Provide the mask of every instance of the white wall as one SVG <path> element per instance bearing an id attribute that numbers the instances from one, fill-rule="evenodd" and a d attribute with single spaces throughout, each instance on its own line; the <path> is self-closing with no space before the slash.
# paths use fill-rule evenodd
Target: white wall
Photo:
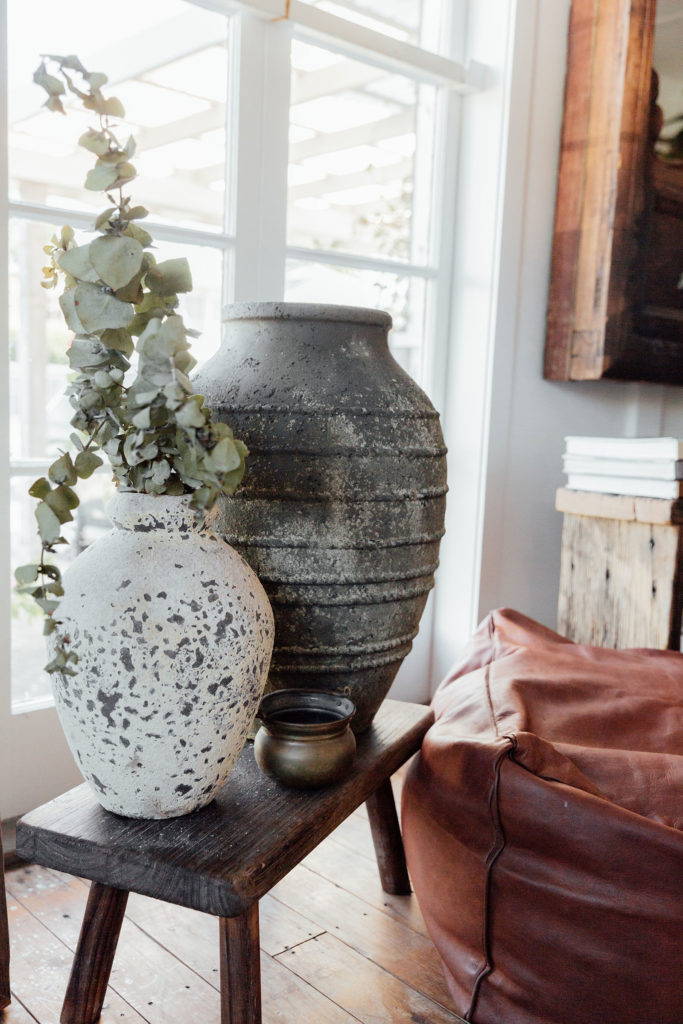
<path id="1" fill-rule="evenodd" d="M 435 610 L 433 684 L 445 673 L 475 621 L 495 606 L 510 605 L 553 627 L 557 602 L 561 517 L 554 509 L 554 491 L 562 483 L 561 456 L 565 434 L 625 435 L 668 433 L 683 436 L 683 389 L 656 385 L 609 382 L 559 384 L 542 380 L 545 320 L 565 71 L 569 0 L 516 0 L 507 20 L 500 17 L 501 2 L 482 0 L 474 4 L 470 27 L 472 56 L 502 70 L 490 90 L 467 100 L 463 126 L 461 181 L 462 223 L 453 299 L 459 303 L 444 414 L 450 453 L 450 505 Z"/>

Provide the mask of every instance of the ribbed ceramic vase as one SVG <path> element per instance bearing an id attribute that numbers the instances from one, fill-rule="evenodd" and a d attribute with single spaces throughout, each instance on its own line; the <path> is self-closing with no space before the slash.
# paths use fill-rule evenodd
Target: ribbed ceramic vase
<path id="1" fill-rule="evenodd" d="M 200 527 L 187 497 L 155 496 L 119 492 L 109 507 L 114 530 L 83 551 L 64 575 L 65 594 L 57 612 L 78 659 L 75 676 L 53 675 L 56 707 L 74 758 L 103 808 L 133 818 L 166 818 L 186 814 L 210 802 L 225 782 L 251 728 L 266 681 L 273 640 L 273 619 L 267 596 L 254 573 L 235 550 L 207 527 Z"/>
<path id="2" fill-rule="evenodd" d="M 351 307 L 278 303 L 246 303 L 227 308 L 223 347 L 196 375 L 195 386 L 220 419 L 227 420 L 251 450 L 244 483 L 235 496 L 223 502 L 217 528 L 257 572 L 273 605 L 277 631 L 268 687 L 331 690 L 352 698 L 357 707 L 356 732 L 366 729 L 411 647 L 434 577 L 444 522 L 446 483 L 445 450 L 438 415 L 425 394 L 393 359 L 386 340 L 392 319 L 384 312 Z"/>

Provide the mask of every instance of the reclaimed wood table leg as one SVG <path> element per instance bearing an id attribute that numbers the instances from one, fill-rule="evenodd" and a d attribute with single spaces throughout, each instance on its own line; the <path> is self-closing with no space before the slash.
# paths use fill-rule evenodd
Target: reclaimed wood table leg
<path id="1" fill-rule="evenodd" d="M 0 840 L 0 1011 L 11 1002 L 9 968 L 10 954 L 8 924 L 4 883 L 2 844 Z"/>
<path id="2" fill-rule="evenodd" d="M 261 993 L 259 927 L 259 907 L 257 901 L 239 917 L 219 918 L 220 942 L 221 1016 L 221 1024 L 261 1024 Z"/>
<path id="3" fill-rule="evenodd" d="M 93 882 L 91 886 L 71 973 L 60 1019 L 62 1024 L 95 1024 L 101 1013 L 128 897 L 129 892 Z"/>
<path id="4" fill-rule="evenodd" d="M 411 893 L 411 886 L 407 869 L 403 844 L 392 787 L 390 779 L 386 779 L 367 800 L 366 804 L 382 886 L 385 892 L 398 895 Z"/>

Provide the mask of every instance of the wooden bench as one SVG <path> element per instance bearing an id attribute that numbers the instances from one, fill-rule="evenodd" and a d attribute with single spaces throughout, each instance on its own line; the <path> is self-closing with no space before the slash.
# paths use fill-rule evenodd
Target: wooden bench
<path id="1" fill-rule="evenodd" d="M 409 893 L 410 887 L 390 776 L 418 750 L 433 718 L 430 708 L 388 700 L 383 703 L 370 730 L 358 738 L 358 751 L 351 776 L 335 786 L 311 792 L 290 790 L 262 774 L 254 762 L 252 745 L 248 743 L 222 793 L 210 806 L 185 817 L 161 821 L 127 819 L 105 812 L 84 784 L 25 816 L 17 825 L 17 853 L 26 860 L 93 880 L 61 1017 L 62 1024 L 94 1024 L 100 1015 L 130 890 L 219 917 L 222 1024 L 261 1024 L 261 1010 L 258 901 L 362 803 L 366 801 L 382 885 L 387 893 Z"/>

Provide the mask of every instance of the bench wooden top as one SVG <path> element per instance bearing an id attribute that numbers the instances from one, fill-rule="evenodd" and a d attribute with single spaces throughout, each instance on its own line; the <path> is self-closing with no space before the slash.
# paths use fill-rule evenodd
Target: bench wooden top
<path id="1" fill-rule="evenodd" d="M 416 751 L 432 721 L 432 711 L 424 706 L 389 700 L 383 703 L 370 729 L 358 738 L 358 750 L 351 775 L 337 785 L 310 792 L 291 790 L 262 774 L 254 760 L 252 743 L 246 745 L 224 789 L 211 805 L 192 814 L 168 820 L 139 820 L 120 817 L 103 810 L 87 785 L 81 785 L 26 815 L 17 825 L 17 854 L 26 860 L 109 885 L 224 917 L 237 916 L 265 893 L 306 856 Z"/>

